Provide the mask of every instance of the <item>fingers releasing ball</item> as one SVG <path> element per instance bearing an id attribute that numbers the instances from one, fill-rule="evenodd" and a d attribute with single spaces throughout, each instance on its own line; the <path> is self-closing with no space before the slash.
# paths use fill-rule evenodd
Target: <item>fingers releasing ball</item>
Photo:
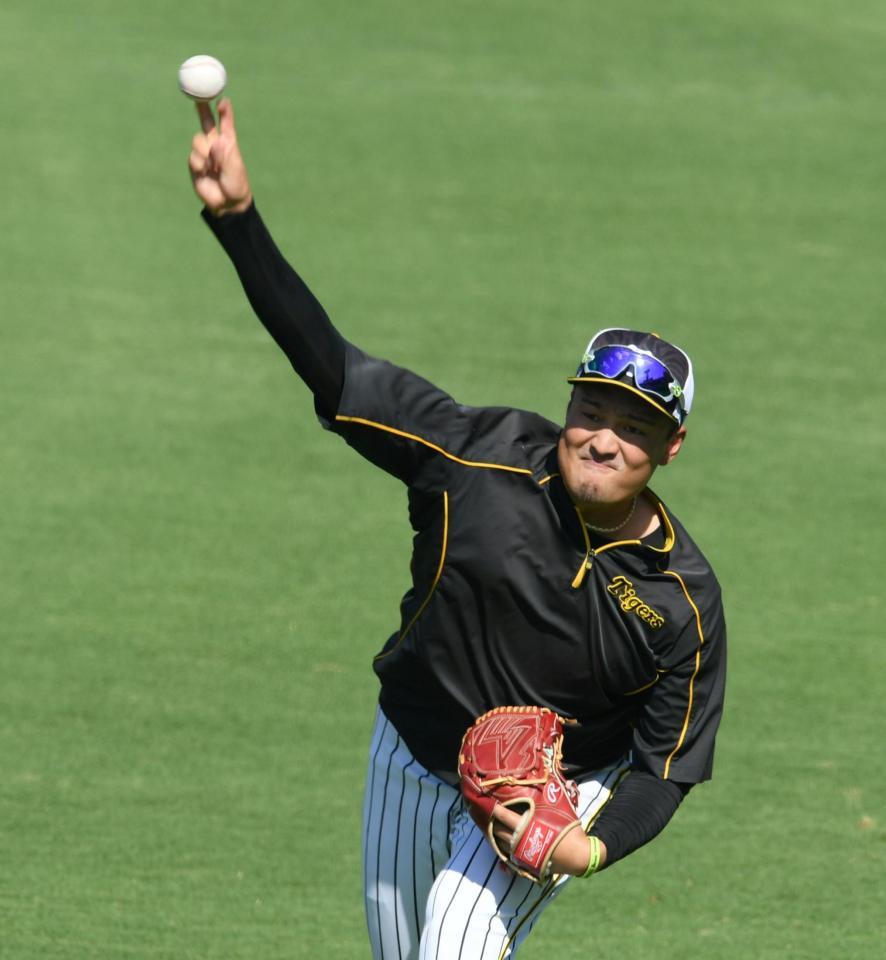
<path id="1" fill-rule="evenodd" d="M 188 59 L 181 64 L 178 73 L 178 80 L 181 91 L 194 100 L 206 102 L 212 100 L 222 92 L 226 84 L 227 78 L 225 69 L 222 63 L 214 57 L 207 55 L 197 55 Z"/>

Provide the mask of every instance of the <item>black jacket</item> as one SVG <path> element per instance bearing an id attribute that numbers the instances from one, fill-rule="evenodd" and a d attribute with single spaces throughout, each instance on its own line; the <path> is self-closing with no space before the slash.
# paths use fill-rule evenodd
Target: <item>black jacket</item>
<path id="1" fill-rule="evenodd" d="M 681 525 L 652 494 L 663 525 L 657 541 L 593 542 L 557 473 L 556 446 L 560 427 L 535 414 L 509 408 L 462 407 L 428 381 L 348 345 L 343 393 L 330 427 L 369 460 L 401 479 L 408 487 L 410 521 L 415 531 L 411 586 L 402 601 L 400 625 L 373 662 L 382 685 L 380 704 L 417 758 L 430 769 L 454 770 L 461 735 L 476 716 L 500 704 L 540 704 L 579 722 L 568 726 L 563 754 L 571 774 L 580 778 L 632 750 L 637 764 L 662 778 L 694 783 L 710 777 L 715 734 L 722 710 L 725 673 L 725 631 L 719 585 L 707 561 Z"/>

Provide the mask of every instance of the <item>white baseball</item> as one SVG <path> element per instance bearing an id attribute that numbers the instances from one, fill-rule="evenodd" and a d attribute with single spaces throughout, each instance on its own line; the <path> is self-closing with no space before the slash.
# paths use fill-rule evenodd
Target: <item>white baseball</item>
<path id="1" fill-rule="evenodd" d="M 181 91 L 196 101 L 210 101 L 219 95 L 226 85 L 227 77 L 223 64 L 217 59 L 208 55 L 198 55 L 189 58 L 182 63 L 178 72 L 178 80 Z"/>

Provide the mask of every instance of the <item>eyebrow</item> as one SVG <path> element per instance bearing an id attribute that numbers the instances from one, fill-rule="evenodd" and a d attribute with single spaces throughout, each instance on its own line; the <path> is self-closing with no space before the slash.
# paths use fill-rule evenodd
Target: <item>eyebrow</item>
<path id="1" fill-rule="evenodd" d="M 617 414 L 631 420 L 652 426 L 656 421 L 652 416 L 648 416 L 628 410 L 620 410 L 616 409 Z M 586 406 L 592 406 L 603 409 L 606 406 L 598 400 L 590 397 L 581 397 L 579 402 Z"/>

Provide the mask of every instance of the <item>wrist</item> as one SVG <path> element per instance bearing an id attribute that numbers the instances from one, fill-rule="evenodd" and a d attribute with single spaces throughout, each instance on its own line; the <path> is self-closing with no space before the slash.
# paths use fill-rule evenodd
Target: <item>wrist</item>
<path id="1" fill-rule="evenodd" d="M 253 196 L 250 190 L 244 197 L 234 201 L 227 201 L 218 207 L 206 207 L 212 217 L 218 219 L 231 214 L 238 214 L 246 212 L 253 205 Z"/>
<path id="2" fill-rule="evenodd" d="M 601 869 L 606 860 L 606 848 L 604 843 L 596 836 L 588 836 L 589 859 L 587 869 L 579 876 L 582 878 L 588 878 Z"/>
<path id="3" fill-rule="evenodd" d="M 242 213 L 249 209 L 253 202 L 253 197 L 250 190 L 244 197 L 224 210 L 224 213 Z"/>

